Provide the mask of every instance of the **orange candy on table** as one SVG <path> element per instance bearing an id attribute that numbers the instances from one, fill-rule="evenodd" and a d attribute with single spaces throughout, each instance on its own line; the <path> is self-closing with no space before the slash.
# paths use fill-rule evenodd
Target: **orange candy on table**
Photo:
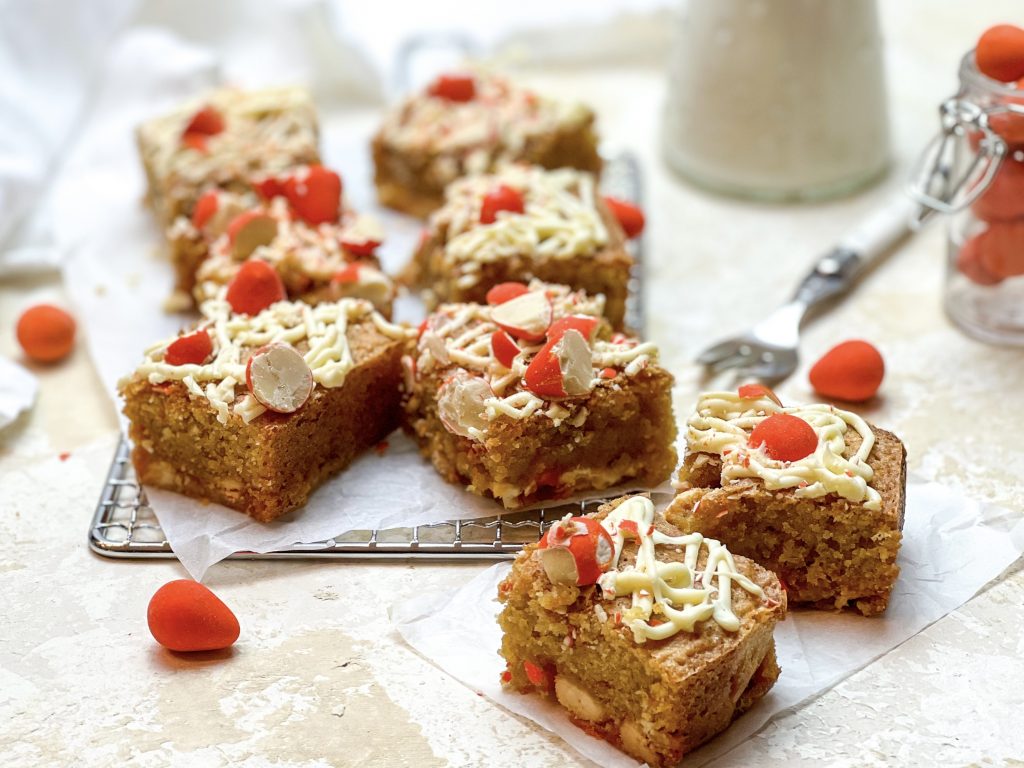
<path id="1" fill-rule="evenodd" d="M 885 366 L 883 358 L 875 346 L 864 340 L 849 340 L 836 345 L 817 361 L 809 373 L 810 383 L 816 392 L 824 397 L 852 402 L 864 402 L 875 395 L 884 377 Z"/>
<path id="2" fill-rule="evenodd" d="M 230 608 L 205 586 L 192 580 L 183 579 L 169 582 L 158 589 L 151 599 L 147 610 L 147 621 L 151 633 L 158 643 L 172 651 L 186 652 L 219 650 L 232 646 L 240 634 L 239 622 Z"/>
<path id="3" fill-rule="evenodd" d="M 788 414 L 775 414 L 761 421 L 752 431 L 747 444 L 754 449 L 762 447 L 768 457 L 779 461 L 792 462 L 800 460 L 814 452 L 818 444 L 818 437 L 809 423 L 799 417 Z"/>
<path id="4" fill-rule="evenodd" d="M 76 328 L 76 322 L 68 312 L 56 306 L 47 304 L 39 304 L 26 309 L 19 318 L 16 327 L 16 336 L 26 356 L 34 361 L 48 363 L 59 361 L 67 356 L 73 347 Z"/>
<path id="5" fill-rule="evenodd" d="M 271 265 L 259 259 L 254 259 L 244 262 L 229 286 L 225 297 L 235 313 L 255 315 L 273 304 L 286 298 L 286 291 L 279 275 Z"/>
<path id="6" fill-rule="evenodd" d="M 978 70 L 988 77 L 1004 83 L 1014 82 L 1024 77 L 1024 29 L 1008 24 L 992 26 L 982 34 L 976 46 L 975 57 Z"/>

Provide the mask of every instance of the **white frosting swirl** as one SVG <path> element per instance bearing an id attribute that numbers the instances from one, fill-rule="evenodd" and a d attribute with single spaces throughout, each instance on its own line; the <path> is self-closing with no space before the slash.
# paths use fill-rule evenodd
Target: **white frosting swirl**
<path id="1" fill-rule="evenodd" d="M 725 481 L 741 478 L 758 478 L 769 490 L 793 488 L 797 496 L 811 498 L 834 494 L 853 502 L 863 503 L 866 508 L 877 512 L 881 507 L 881 495 L 869 485 L 875 473 L 867 460 L 875 441 L 871 427 L 857 414 L 823 404 L 783 407 L 767 396 L 754 399 L 741 397 L 734 392 L 711 392 L 700 395 L 694 414 L 687 421 L 687 445 L 689 451 L 720 454 L 723 462 L 722 477 Z M 748 446 L 750 432 L 769 416 L 780 413 L 789 414 L 805 420 L 819 437 L 815 451 L 798 461 L 785 462 L 769 458 L 761 447 L 755 449 Z M 850 458 L 843 457 L 846 450 L 845 434 L 850 426 L 861 436 L 861 443 Z"/>
<path id="2" fill-rule="evenodd" d="M 564 259 L 595 254 L 609 242 L 609 234 L 596 207 L 596 185 L 592 175 L 572 169 L 547 170 L 540 167 L 513 164 L 504 166 L 492 174 L 470 176 L 456 181 L 446 189 L 446 203 L 431 216 L 431 228 L 445 231 L 444 259 L 448 267 L 458 276 L 459 287 L 470 287 L 478 282 L 481 264 L 516 255 L 547 259 Z M 480 221 L 482 203 L 485 196 L 502 184 L 522 192 L 524 202 L 524 213 L 499 212 L 494 223 L 484 224 Z"/>
<path id="3" fill-rule="evenodd" d="M 635 642 L 666 639 L 681 631 L 693 632 L 698 623 L 710 619 L 729 632 L 739 631 L 740 621 L 731 607 L 733 583 L 758 598 L 765 598 L 762 588 L 738 571 L 731 552 L 718 541 L 696 532 L 681 536 L 668 536 L 654 528 L 655 505 L 647 497 L 635 496 L 624 501 L 600 522 L 613 539 L 614 553 L 611 569 L 600 577 L 598 583 L 606 600 L 628 593 L 632 596 L 632 606 L 617 618 L 633 631 Z M 633 566 L 617 570 L 625 538 L 623 531 L 632 525 L 636 531 L 630 534 L 639 539 L 636 561 Z M 666 545 L 685 549 L 683 561 L 659 561 L 656 552 L 657 545 Z M 707 548 L 707 556 L 703 570 L 696 570 L 701 547 Z"/>

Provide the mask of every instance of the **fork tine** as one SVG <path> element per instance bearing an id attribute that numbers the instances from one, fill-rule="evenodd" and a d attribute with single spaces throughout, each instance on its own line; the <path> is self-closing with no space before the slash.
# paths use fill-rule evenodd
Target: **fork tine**
<path id="1" fill-rule="evenodd" d="M 748 354 L 737 352 L 721 359 L 710 365 L 711 369 L 716 373 L 731 369 L 741 369 L 753 362 L 753 358 Z"/>
<path id="2" fill-rule="evenodd" d="M 739 344 L 734 338 L 716 343 L 702 351 L 696 359 L 696 362 L 705 365 L 712 365 L 725 358 L 734 354 L 738 348 Z"/>
<path id="3" fill-rule="evenodd" d="M 747 375 L 757 379 L 766 384 L 773 384 L 786 378 L 794 372 L 796 365 L 791 366 L 778 363 L 761 363 L 761 364 L 750 366 L 745 371 Z"/>

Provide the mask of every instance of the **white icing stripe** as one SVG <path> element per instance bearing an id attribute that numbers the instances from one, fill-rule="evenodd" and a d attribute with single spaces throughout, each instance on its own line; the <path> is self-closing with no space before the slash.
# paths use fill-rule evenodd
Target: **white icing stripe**
<path id="1" fill-rule="evenodd" d="M 874 434 L 866 422 L 856 414 L 824 404 L 783 407 L 767 396 L 749 400 L 731 392 L 711 392 L 703 394 L 687 424 L 687 444 L 690 451 L 720 454 L 723 461 L 722 477 L 725 481 L 741 478 L 758 478 L 770 489 L 792 488 L 798 497 L 815 498 L 834 493 L 850 501 L 863 503 L 866 509 L 878 511 L 881 507 L 881 495 L 869 485 L 875 473 L 867 461 L 875 441 Z M 784 462 L 771 459 L 761 450 L 748 447 L 749 433 L 767 417 L 779 413 L 791 414 L 808 422 L 818 436 L 818 446 L 813 453 L 795 462 Z M 845 433 L 852 426 L 863 441 L 849 460 L 843 456 L 846 448 Z"/>
<path id="2" fill-rule="evenodd" d="M 163 341 L 146 350 L 145 359 L 132 376 L 144 376 L 150 383 L 157 384 L 169 381 L 182 381 L 193 396 L 206 398 L 217 412 L 218 421 L 226 425 L 233 409 L 247 424 L 266 410 L 245 390 L 245 371 L 250 353 L 257 348 L 275 342 L 305 347 L 304 358 L 311 368 L 315 385 L 331 388 L 341 386 L 354 364 L 346 333 L 349 321 L 369 319 L 382 334 L 395 339 L 408 338 L 412 331 L 387 322 L 374 311 L 368 302 L 351 298 L 312 307 L 300 302 L 278 302 L 254 316 L 233 314 L 222 289 L 219 297 L 204 303 L 200 309 L 205 318 L 198 327 L 207 329 L 214 341 L 214 359 L 202 365 L 171 365 L 162 361 L 167 347 L 177 338 Z"/>
<path id="3" fill-rule="evenodd" d="M 598 583 L 605 598 L 610 600 L 630 592 L 633 604 L 620 618 L 632 631 L 636 642 L 667 639 L 680 631 L 692 632 L 698 623 L 711 619 L 728 632 L 738 631 L 741 622 L 732 609 L 732 583 L 758 598 L 764 598 L 765 594 L 759 586 L 737 570 L 732 554 L 719 541 L 705 538 L 699 532 L 673 537 L 654 529 L 655 508 L 650 499 L 638 496 L 626 499 L 600 522 L 613 539 L 614 553 L 611 569 L 600 577 Z M 630 567 L 617 570 L 624 544 L 623 523 L 635 523 L 636 532 L 630 534 L 639 538 L 636 562 Z M 658 561 L 656 551 L 658 544 L 685 548 L 683 561 Z M 701 547 L 708 549 L 704 571 L 696 570 Z M 653 624 L 651 619 L 658 619 L 661 623 Z"/>
<path id="4" fill-rule="evenodd" d="M 481 264 L 515 255 L 557 259 L 593 255 L 608 243 L 608 233 L 596 207 L 596 191 L 593 177 L 589 174 L 571 169 L 546 170 L 538 167 L 508 164 L 492 174 L 467 177 L 451 184 L 446 191 L 446 204 L 431 216 L 431 228 L 445 232 L 444 257 L 447 267 L 457 275 L 459 285 L 464 288 L 475 285 L 479 278 Z M 485 195 L 500 185 L 506 185 L 521 192 L 524 199 L 524 213 L 500 212 L 493 224 L 480 223 L 481 209 Z"/>

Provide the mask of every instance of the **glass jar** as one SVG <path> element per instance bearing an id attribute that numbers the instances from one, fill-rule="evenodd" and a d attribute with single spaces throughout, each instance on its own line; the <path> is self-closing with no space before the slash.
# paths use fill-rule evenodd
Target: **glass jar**
<path id="1" fill-rule="evenodd" d="M 957 145 L 953 152 L 963 155 L 950 162 L 945 200 L 948 216 L 948 253 L 944 294 L 945 311 L 952 321 L 969 335 L 989 343 L 1024 345 L 1024 83 L 1006 84 L 988 78 L 977 70 L 973 50 L 962 59 L 959 74 L 961 87 L 956 97 L 943 107 L 946 134 L 955 133 Z"/>
<path id="2" fill-rule="evenodd" d="M 663 118 L 662 145 L 667 164 L 688 180 L 721 193 L 771 201 L 821 199 L 851 192 L 882 176 L 889 166 L 889 136 L 882 45 L 875 0 L 683 0 L 669 64 L 667 94 Z"/>

